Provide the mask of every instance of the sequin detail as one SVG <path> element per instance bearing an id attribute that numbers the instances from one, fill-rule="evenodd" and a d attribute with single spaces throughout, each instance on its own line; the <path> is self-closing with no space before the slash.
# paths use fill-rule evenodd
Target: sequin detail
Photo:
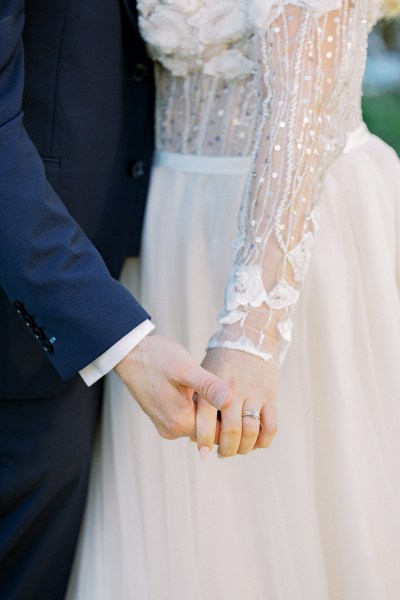
<path id="1" fill-rule="evenodd" d="M 257 120 L 253 162 L 248 180 L 241 211 L 233 273 L 242 272 L 245 264 L 247 277 L 239 294 L 231 280 L 226 289 L 225 321 L 231 307 L 247 314 L 233 324 L 221 324 L 221 329 L 213 338 L 213 347 L 236 347 L 244 348 L 243 339 L 250 340 L 247 351 L 267 355 L 278 365 L 283 364 L 292 336 L 292 315 L 307 276 L 319 220 L 319 201 L 322 196 L 325 173 L 344 148 L 348 133 L 356 129 L 361 121 L 360 99 L 368 33 L 371 27 L 371 3 L 366 1 L 314 2 L 266 2 L 262 0 L 255 4 L 251 3 L 256 32 L 260 80 L 255 77 L 254 84 L 265 90 L 262 100 L 262 108 Z"/>
<path id="2" fill-rule="evenodd" d="M 225 310 L 220 319 L 221 328 L 212 338 L 208 347 L 236 348 L 282 365 L 290 343 L 293 323 L 292 315 L 306 279 L 319 220 L 319 207 L 326 172 L 343 150 L 347 136 L 361 124 L 361 85 L 366 55 L 367 35 L 380 13 L 380 0 L 182 0 L 139 0 L 140 26 L 156 64 L 157 101 L 156 142 L 158 150 L 212 156 L 253 156 L 240 213 L 234 261 L 225 296 Z"/>

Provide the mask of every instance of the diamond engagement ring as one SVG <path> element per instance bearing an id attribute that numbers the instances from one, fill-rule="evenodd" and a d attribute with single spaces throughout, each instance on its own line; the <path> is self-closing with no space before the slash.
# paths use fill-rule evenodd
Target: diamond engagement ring
<path id="1" fill-rule="evenodd" d="M 259 411 L 255 410 L 245 410 L 243 411 L 242 412 L 242 417 L 251 417 L 256 419 L 261 420 L 261 416 Z"/>

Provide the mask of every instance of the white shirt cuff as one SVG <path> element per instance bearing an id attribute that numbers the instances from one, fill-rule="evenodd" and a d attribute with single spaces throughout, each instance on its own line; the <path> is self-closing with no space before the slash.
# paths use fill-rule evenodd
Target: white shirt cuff
<path id="1" fill-rule="evenodd" d="M 146 337 L 155 327 L 148 319 L 143 322 L 117 342 L 110 348 L 91 363 L 78 372 L 88 387 L 92 385 L 109 372 L 124 358 L 128 355 L 130 351 Z"/>

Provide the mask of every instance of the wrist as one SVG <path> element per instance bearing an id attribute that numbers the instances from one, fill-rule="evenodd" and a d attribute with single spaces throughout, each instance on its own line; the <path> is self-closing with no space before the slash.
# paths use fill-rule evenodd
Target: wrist
<path id="1" fill-rule="evenodd" d="M 131 372 L 133 368 L 135 368 L 140 361 L 140 356 L 142 352 L 142 345 L 144 340 L 142 340 L 114 367 L 115 372 L 124 380 L 124 376 L 128 371 Z"/>

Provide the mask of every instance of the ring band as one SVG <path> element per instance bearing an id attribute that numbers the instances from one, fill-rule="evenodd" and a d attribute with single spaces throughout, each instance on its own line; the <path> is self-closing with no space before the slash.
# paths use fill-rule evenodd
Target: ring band
<path id="1" fill-rule="evenodd" d="M 242 411 L 242 417 L 250 417 L 254 418 L 258 420 L 261 420 L 261 416 L 259 411 L 255 410 L 246 410 Z"/>

